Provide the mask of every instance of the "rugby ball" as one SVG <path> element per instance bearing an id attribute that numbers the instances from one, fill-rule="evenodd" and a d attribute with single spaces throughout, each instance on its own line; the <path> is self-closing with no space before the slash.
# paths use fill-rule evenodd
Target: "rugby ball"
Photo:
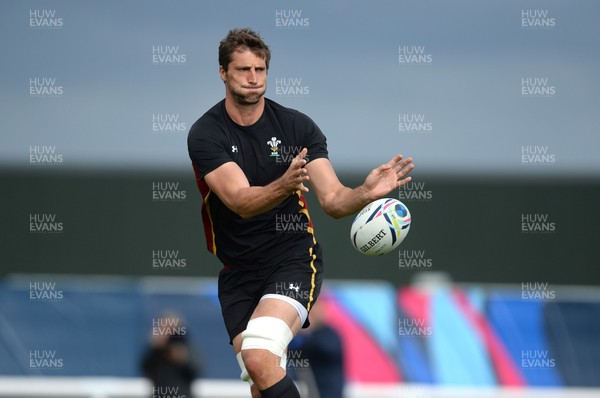
<path id="1" fill-rule="evenodd" d="M 366 206 L 358 213 L 353 222 L 351 228 L 350 236 L 352 244 L 357 251 L 365 255 L 372 256 L 377 256 L 389 253 L 401 244 L 407 235 L 409 231 L 411 223 L 411 215 L 408 209 L 403 203 L 398 200 L 390 198 L 383 198 L 374 201 Z"/>

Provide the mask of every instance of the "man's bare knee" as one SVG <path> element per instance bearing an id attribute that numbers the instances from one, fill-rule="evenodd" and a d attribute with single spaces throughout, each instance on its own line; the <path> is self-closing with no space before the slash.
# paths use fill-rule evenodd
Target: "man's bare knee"
<path id="1" fill-rule="evenodd" d="M 268 379 L 272 378 L 274 373 L 282 370 L 279 366 L 278 357 L 266 350 L 252 349 L 250 350 L 242 350 L 242 358 L 249 374 L 253 381 L 261 385 Z"/>

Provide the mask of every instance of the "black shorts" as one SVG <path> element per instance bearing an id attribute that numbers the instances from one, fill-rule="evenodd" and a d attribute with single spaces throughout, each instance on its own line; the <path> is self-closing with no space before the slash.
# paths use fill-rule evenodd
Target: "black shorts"
<path id="1" fill-rule="evenodd" d="M 237 270 L 226 267 L 220 272 L 218 282 L 218 295 L 225 324 L 231 343 L 234 337 L 245 330 L 250 319 L 261 298 L 266 294 L 281 294 L 294 299 L 303 305 L 309 313 L 320 292 L 323 278 L 323 268 L 322 253 L 318 243 L 314 247 L 314 258 L 307 253 L 304 260 L 295 259 L 279 264 L 255 270 Z M 305 328 L 309 326 L 308 318 L 302 327 Z"/>

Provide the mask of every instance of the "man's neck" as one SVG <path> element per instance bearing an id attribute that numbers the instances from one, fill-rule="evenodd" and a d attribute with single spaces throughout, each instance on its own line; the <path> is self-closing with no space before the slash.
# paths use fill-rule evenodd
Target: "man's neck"
<path id="1" fill-rule="evenodd" d="M 261 97 L 260 101 L 256 104 L 248 105 L 241 105 L 236 103 L 230 98 L 225 98 L 225 107 L 228 114 L 234 122 L 241 126 L 250 126 L 257 122 L 263 114 L 265 103 L 264 97 Z"/>

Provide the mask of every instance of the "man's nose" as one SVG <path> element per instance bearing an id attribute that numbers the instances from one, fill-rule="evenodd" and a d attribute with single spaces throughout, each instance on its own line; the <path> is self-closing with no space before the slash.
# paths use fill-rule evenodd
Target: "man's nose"
<path id="1" fill-rule="evenodd" d="M 249 83 L 256 83 L 257 81 L 257 74 L 255 69 L 253 68 L 249 70 L 248 79 Z"/>

